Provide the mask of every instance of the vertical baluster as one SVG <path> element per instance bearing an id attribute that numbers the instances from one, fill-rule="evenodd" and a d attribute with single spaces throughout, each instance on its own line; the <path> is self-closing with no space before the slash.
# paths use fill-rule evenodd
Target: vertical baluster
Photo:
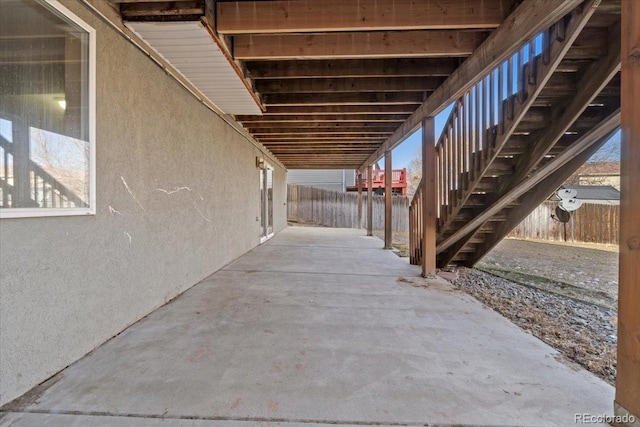
<path id="1" fill-rule="evenodd" d="M 550 40 L 551 34 L 554 30 L 555 25 L 550 28 L 542 33 L 543 34 L 542 43 L 542 50 L 541 54 L 544 65 L 548 65 L 550 61 L 550 48 L 551 42 Z"/>
<path id="2" fill-rule="evenodd" d="M 473 109 L 474 103 L 473 92 L 473 88 L 468 92 L 467 107 L 467 137 L 468 141 L 467 145 L 467 171 L 471 173 L 473 166 L 473 153 L 475 149 L 474 141 L 473 124 Z"/>
<path id="3" fill-rule="evenodd" d="M 443 175 L 443 184 L 442 195 L 443 205 L 447 206 L 447 194 L 449 182 L 449 172 L 450 168 L 449 153 L 449 126 L 447 125 L 443 131 L 443 141 L 442 139 L 443 146 L 442 151 Z M 446 210 L 445 213 L 446 216 Z"/>
<path id="4" fill-rule="evenodd" d="M 416 264 L 420 264 L 420 246 L 419 238 L 421 231 L 421 226 L 420 222 L 421 214 L 420 216 L 421 196 L 420 191 L 416 200 L 416 204 L 414 207 L 416 215 L 415 217 L 416 225 L 416 233 L 414 237 L 416 244 Z"/>
<path id="5" fill-rule="evenodd" d="M 454 127 L 453 150 L 453 158 L 454 164 L 453 177 L 454 181 L 451 189 L 456 190 L 458 186 L 458 177 L 460 172 L 459 153 L 459 143 L 460 139 L 459 137 L 460 129 L 459 131 L 460 121 L 459 111 L 460 112 L 458 101 L 456 108 L 457 108 L 455 117 L 454 122 Z M 452 200 L 452 205 L 456 201 Z"/>
<path id="6" fill-rule="evenodd" d="M 566 36 L 566 22 L 567 24 L 566 18 L 563 18 L 555 24 L 554 38 L 551 42 L 552 45 L 554 41 L 560 42 L 562 42 L 565 40 Z"/>
<path id="7" fill-rule="evenodd" d="M 37 184 L 38 180 L 38 175 L 32 172 L 32 176 L 33 180 L 32 181 L 33 201 L 37 204 L 38 198 L 38 186 Z"/>
<path id="8" fill-rule="evenodd" d="M 504 109 L 503 97 L 504 81 L 504 63 L 501 64 L 498 70 L 497 95 L 497 105 L 498 109 L 497 114 L 497 118 L 498 132 L 502 135 L 503 129 Z"/>
<path id="9" fill-rule="evenodd" d="M 3 151 L 4 163 L 3 179 L 8 183 L 8 175 L 9 155 L 8 150 L 4 149 Z M 9 204 L 9 198 L 8 191 L 3 190 L 2 193 L 2 197 L 3 207 L 10 207 Z"/>
<path id="10" fill-rule="evenodd" d="M 460 129 L 460 140 L 461 160 L 461 173 L 460 178 L 459 189 L 463 189 L 463 178 L 462 178 L 467 170 L 467 146 L 468 142 L 467 135 L 466 123 L 467 119 L 467 94 L 464 94 L 461 99 L 461 106 Z"/>
<path id="11" fill-rule="evenodd" d="M 454 170 L 453 153 L 453 126 L 448 128 L 447 150 L 446 163 L 448 171 L 447 189 L 445 194 L 447 203 L 447 215 L 451 214 L 451 192 L 453 188 L 453 174 Z"/>
<path id="12" fill-rule="evenodd" d="M 413 199 L 409 207 L 409 250 L 410 264 L 415 265 L 413 247 L 414 249 L 413 234 Z"/>
<path id="13" fill-rule="evenodd" d="M 440 192 L 441 218 L 445 219 L 444 218 L 446 214 L 446 210 L 441 207 L 446 206 L 446 184 L 448 175 L 447 174 L 446 151 L 447 138 L 446 134 L 447 130 L 444 128 L 440 146 L 439 158 L 441 169 L 441 175 Z"/>
<path id="14" fill-rule="evenodd" d="M 451 140 L 450 128 L 448 128 L 447 131 L 446 147 L 444 159 L 444 165 L 446 173 L 446 178 L 445 182 L 446 186 L 443 194 L 445 205 L 447 208 L 445 215 L 448 219 L 450 201 L 449 198 L 449 194 L 451 183 L 451 171 L 452 167 L 451 156 L 451 152 L 450 148 Z"/>
<path id="15" fill-rule="evenodd" d="M 441 145 L 436 146 L 436 165 L 437 169 L 436 171 L 437 175 L 436 186 L 437 184 L 436 191 L 436 199 L 437 207 L 436 205 L 437 211 L 436 209 L 437 215 L 437 220 L 436 224 L 439 224 L 440 219 L 441 215 L 440 216 L 441 208 L 441 191 L 440 193 L 441 185 L 442 172 L 441 161 Z"/>
<path id="16" fill-rule="evenodd" d="M 476 101 L 475 128 L 476 152 L 474 160 L 474 183 L 477 178 L 476 174 L 479 174 L 481 167 L 480 161 L 482 152 L 481 153 L 482 141 L 482 131 L 484 127 L 482 117 L 483 109 L 481 105 L 482 96 L 482 92 L 484 88 L 484 80 L 481 80 L 476 86 Z"/>
<path id="17" fill-rule="evenodd" d="M 464 110 L 464 104 L 461 98 L 460 105 L 459 114 L 457 124 L 457 144 L 456 142 L 457 152 L 458 170 L 456 176 L 456 190 L 455 194 L 456 200 L 455 198 L 454 202 L 457 207 L 458 193 L 462 186 L 462 182 L 461 178 L 464 171 L 464 145 L 463 132 Z"/>
<path id="18" fill-rule="evenodd" d="M 497 100 L 496 93 L 496 86 L 498 86 L 498 78 L 497 71 L 491 72 L 491 77 L 489 81 L 489 110 L 491 114 L 490 118 L 489 127 L 491 128 L 495 127 L 496 123 L 496 109 L 497 105 L 496 104 Z"/>
<path id="19" fill-rule="evenodd" d="M 535 44 L 536 46 L 535 37 L 529 45 L 529 53 L 530 51 L 529 60 L 529 66 L 527 79 L 530 86 L 533 86 L 537 84 L 537 58 Z"/>
<path id="20" fill-rule="evenodd" d="M 509 59 L 507 63 L 507 70 L 508 74 L 507 85 L 508 89 L 506 95 L 507 110 L 507 114 L 508 120 L 513 120 L 514 114 L 514 78 L 515 59 L 513 55 Z"/>
<path id="21" fill-rule="evenodd" d="M 527 66 L 525 64 L 525 52 L 528 48 L 526 44 L 520 50 L 518 54 L 518 65 L 517 78 L 518 90 L 517 88 L 519 102 L 522 103 L 526 99 L 525 92 L 526 87 L 525 83 Z"/>
<path id="22" fill-rule="evenodd" d="M 491 76 L 487 76 L 483 82 L 483 95 L 482 99 L 483 103 L 483 116 L 482 137 L 482 141 L 483 159 L 486 158 L 488 151 L 489 147 L 487 131 L 491 126 L 490 124 L 491 116 L 490 96 L 491 84 Z"/>

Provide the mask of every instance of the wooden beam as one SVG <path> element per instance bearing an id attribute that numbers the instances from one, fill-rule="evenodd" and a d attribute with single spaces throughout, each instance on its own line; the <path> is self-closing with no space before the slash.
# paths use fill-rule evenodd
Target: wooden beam
<path id="1" fill-rule="evenodd" d="M 435 116 L 452 102 L 460 97 L 481 78 L 485 76 L 501 62 L 526 42 L 531 39 L 539 32 L 556 22 L 580 4 L 582 0 L 524 0 L 499 28 L 494 31 L 479 47 L 470 58 L 465 61 L 404 123 L 365 163 L 373 163 L 379 159 L 384 151 L 392 149 L 415 131 L 425 117 Z"/>
<path id="2" fill-rule="evenodd" d="M 283 106 L 299 106 L 312 105 L 316 106 L 327 105 L 374 105 L 378 104 L 393 105 L 401 105 L 406 104 L 413 105 L 418 104 L 423 97 L 423 93 L 366 93 L 362 94 L 354 93 L 327 93 L 323 94 L 315 94 L 311 96 L 308 94 L 267 94 L 263 97 L 265 105 L 269 107 L 274 105 Z"/>
<path id="3" fill-rule="evenodd" d="M 392 122 L 314 122 L 309 121 L 305 122 L 268 122 L 258 123 L 248 122 L 243 124 L 248 130 L 257 132 L 262 129 L 267 131 L 272 130 L 278 131 L 279 130 L 285 131 L 293 128 L 294 130 L 303 129 L 308 132 L 314 129 L 318 129 L 336 131 L 343 129 L 356 129 L 362 132 L 369 132 L 369 128 L 373 131 L 378 131 L 382 130 L 386 132 L 395 130 L 398 127 Z"/>
<path id="4" fill-rule="evenodd" d="M 622 119 L 620 228 L 618 338 L 616 399 L 616 415 L 632 414 L 638 423 L 640 419 L 640 312 L 638 308 L 640 304 L 640 193 L 637 186 L 640 181 L 640 121 L 637 116 L 640 109 L 640 4 L 635 0 L 622 0 Z"/>
<path id="5" fill-rule="evenodd" d="M 234 58 L 241 60 L 257 60 L 261 59 L 276 60 L 329 59 L 350 58 L 378 58 L 411 57 L 418 58 L 441 57 L 467 57 L 480 45 L 487 35 L 487 32 L 477 31 L 462 32 L 450 30 L 426 30 L 424 31 L 379 32 L 323 33 L 318 34 L 262 35 L 242 35 L 234 37 L 233 46 Z"/>
<path id="6" fill-rule="evenodd" d="M 290 115 L 314 115 L 318 114 L 340 116 L 346 114 L 373 114 L 377 115 L 386 114 L 411 114 L 419 103 L 413 104 L 378 105 L 374 104 L 364 105 L 315 105 L 310 103 L 305 105 L 284 106 L 272 105 L 268 106 L 263 116 Z"/>
<path id="7" fill-rule="evenodd" d="M 422 129 L 422 210 L 423 217 L 422 220 L 423 227 L 422 244 L 422 276 L 425 277 L 436 274 L 436 232 L 437 218 L 436 167 L 436 158 L 435 143 L 436 145 L 434 117 L 428 117 L 423 120 Z"/>
<path id="8" fill-rule="evenodd" d="M 373 224 L 372 226 L 373 218 L 373 202 L 372 204 L 373 197 L 372 186 L 373 188 L 372 171 L 373 167 L 370 163 L 367 167 L 367 236 L 373 236 Z"/>
<path id="9" fill-rule="evenodd" d="M 246 125 L 250 123 L 288 123 L 309 122 L 320 123 L 327 122 L 331 123 L 346 122 L 390 122 L 394 123 L 399 122 L 403 122 L 407 115 L 405 114 L 383 114 L 379 115 L 371 114 L 354 114 L 332 115 L 315 114 L 311 115 L 274 115 L 252 116 L 236 116 L 236 119 Z"/>
<path id="10" fill-rule="evenodd" d="M 481 4 L 474 2 L 461 2 L 456 0 L 361 0 L 356 2 L 339 0 L 307 0 L 303 2 L 281 1 L 255 1 L 217 2 L 218 32 L 225 34 L 251 34 L 350 31 L 389 31 L 419 29 L 492 29 L 498 27 L 509 12 L 508 3 L 500 0 L 483 0 Z"/>
<path id="11" fill-rule="evenodd" d="M 443 81 L 443 77 L 390 77 L 386 78 L 372 77 L 364 77 L 360 78 L 331 78 L 266 80 L 256 81 L 256 89 L 260 94 L 277 93 L 332 93 L 339 92 L 343 93 L 354 92 L 415 92 L 434 91 Z"/>
<path id="12" fill-rule="evenodd" d="M 258 139 L 268 145 L 273 143 L 290 144 L 305 144 L 328 143 L 360 143 L 367 144 L 380 143 L 380 141 L 384 140 L 384 136 L 377 135 L 373 136 L 351 135 L 309 135 L 308 134 L 298 136 L 294 135 L 272 136 L 261 136 Z"/>
<path id="13" fill-rule="evenodd" d="M 518 184 L 519 185 L 505 193 L 500 198 L 489 205 L 481 212 L 475 215 L 473 219 L 468 222 L 451 235 L 438 244 L 437 252 L 441 253 L 456 243 L 458 240 L 479 227 L 497 213 L 531 189 L 540 181 L 559 169 L 579 154 L 583 152 L 589 147 L 599 142 L 619 126 L 620 120 L 620 111 L 618 111 L 608 117 L 598 126 L 586 134 L 577 142 Z"/>
<path id="14" fill-rule="evenodd" d="M 245 65 L 249 74 L 254 80 L 265 79 L 314 78 L 345 78 L 368 77 L 409 77 L 432 76 L 449 76 L 461 63 L 461 58 L 397 58 L 393 59 L 347 59 L 323 61 L 308 60 L 298 61 L 246 61 Z"/>
<path id="15" fill-rule="evenodd" d="M 152 3 L 143 2 L 125 3 L 120 3 L 120 12 L 122 19 L 131 21 L 138 20 L 155 20 L 170 21 L 198 20 L 205 14 L 204 2 L 196 0 L 190 0 L 186 1 L 160 1 Z"/>
<path id="16" fill-rule="evenodd" d="M 289 169 L 347 169 L 354 169 L 354 164 L 342 163 L 344 164 L 328 164 L 316 166 L 310 166 L 303 163 L 288 163 L 284 165 Z"/>
<path id="17" fill-rule="evenodd" d="M 359 147 L 356 145 L 350 147 L 340 146 L 342 147 L 324 146 L 320 146 L 312 145 L 307 147 L 303 146 L 294 145 L 290 147 L 279 145 L 275 146 L 273 145 L 266 145 L 269 149 L 271 151 L 275 153 L 277 152 L 290 153 L 301 153 L 314 151 L 319 150 L 325 152 L 333 152 L 331 151 L 340 152 L 370 152 L 374 150 L 374 147 Z"/>
<path id="18" fill-rule="evenodd" d="M 385 185 L 384 195 L 385 207 L 385 231 L 384 235 L 385 239 L 385 249 L 392 249 L 392 225 L 393 221 L 392 216 L 392 154 L 390 150 L 385 153 L 385 169 L 384 173 Z"/>
<path id="19" fill-rule="evenodd" d="M 315 136 L 318 135 L 331 135 L 335 136 L 340 135 L 347 135 L 351 134 L 357 136 L 361 135 L 374 136 L 387 136 L 391 134 L 394 128 L 383 127 L 375 128 L 370 127 L 366 128 L 354 126 L 356 127 L 333 127 L 297 128 L 285 128 L 281 129 L 269 128 L 252 128 L 248 130 L 252 135 L 257 136 L 295 135 L 306 134 Z"/>

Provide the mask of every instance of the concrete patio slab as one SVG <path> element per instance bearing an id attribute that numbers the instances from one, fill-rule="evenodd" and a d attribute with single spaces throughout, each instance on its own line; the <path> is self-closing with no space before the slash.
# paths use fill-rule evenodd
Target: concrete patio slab
<path id="1" fill-rule="evenodd" d="M 614 388 L 582 369 L 562 363 L 557 352 L 467 295 L 437 283 L 415 278 L 420 271 L 382 248 L 379 238 L 365 237 L 361 231 L 290 227 L 266 244 L 261 245 L 154 312 L 33 391 L 4 407 L 1 426 L 152 426 L 339 425 L 572 425 L 576 413 L 611 414 Z"/>

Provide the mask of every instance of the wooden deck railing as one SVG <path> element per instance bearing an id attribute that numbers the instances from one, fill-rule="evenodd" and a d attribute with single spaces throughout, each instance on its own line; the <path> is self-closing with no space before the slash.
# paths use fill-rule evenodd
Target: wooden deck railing
<path id="1" fill-rule="evenodd" d="M 0 197 L 3 208 L 16 207 L 35 207 L 45 208 L 64 207 L 84 207 L 88 206 L 87 202 L 81 199 L 71 190 L 29 158 L 26 167 L 26 173 L 28 177 L 28 197 L 25 193 L 24 199 L 29 199 L 17 202 L 18 196 L 15 192 L 15 165 L 13 165 L 13 144 L 0 136 L 0 147 L 3 158 L 3 167 L 0 173 Z"/>

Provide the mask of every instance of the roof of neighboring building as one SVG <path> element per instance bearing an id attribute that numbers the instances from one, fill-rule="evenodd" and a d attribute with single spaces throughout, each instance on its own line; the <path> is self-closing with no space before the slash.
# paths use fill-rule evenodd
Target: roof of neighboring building
<path id="1" fill-rule="evenodd" d="M 620 192 L 612 186 L 608 185 L 597 186 L 579 185 L 563 185 L 562 188 L 567 189 L 572 189 L 577 191 L 576 199 L 587 200 L 620 200 Z"/>

